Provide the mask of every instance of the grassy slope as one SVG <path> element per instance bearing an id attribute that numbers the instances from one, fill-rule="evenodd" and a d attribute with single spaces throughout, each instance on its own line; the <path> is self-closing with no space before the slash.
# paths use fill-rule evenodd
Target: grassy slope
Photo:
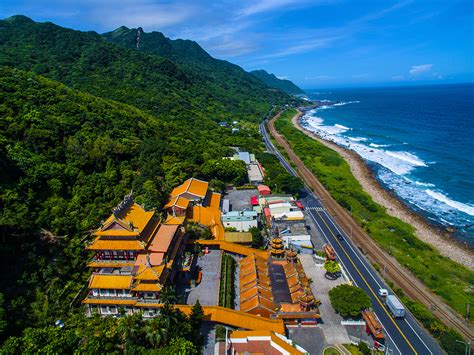
<path id="1" fill-rule="evenodd" d="M 421 281 L 442 298 L 453 308 L 461 314 L 464 314 L 467 302 L 473 304 L 474 296 L 469 290 L 474 281 L 474 273 L 461 265 L 439 254 L 439 252 L 415 236 L 413 227 L 386 213 L 384 208 L 374 202 L 351 173 L 349 166 L 339 154 L 307 136 L 292 125 L 291 118 L 295 115 L 295 110 L 288 110 L 277 120 L 276 125 L 277 130 L 284 135 L 294 151 L 303 161 L 308 168 L 314 173 L 336 201 L 352 212 L 354 218 L 379 244 L 383 249 L 396 258 L 398 262 L 414 273 Z"/>

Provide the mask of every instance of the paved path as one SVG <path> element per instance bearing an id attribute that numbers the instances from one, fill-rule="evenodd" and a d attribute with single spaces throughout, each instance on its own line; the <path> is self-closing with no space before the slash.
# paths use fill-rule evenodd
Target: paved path
<path id="1" fill-rule="evenodd" d="M 300 254 L 299 258 L 307 275 L 312 279 L 311 288 L 315 297 L 321 301 L 319 308 L 322 324 L 320 324 L 325 339 L 328 344 L 346 344 L 351 342 L 345 327 L 341 323 L 342 317 L 336 314 L 330 303 L 328 292 L 332 288 L 344 283 L 344 279 L 341 277 L 336 280 L 327 280 L 324 276 L 325 272 L 322 266 L 316 265 L 313 260 L 312 255 L 304 254 Z"/>

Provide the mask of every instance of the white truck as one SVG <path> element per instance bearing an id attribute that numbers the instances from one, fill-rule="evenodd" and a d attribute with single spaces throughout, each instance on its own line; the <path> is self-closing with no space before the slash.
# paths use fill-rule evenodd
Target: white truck
<path id="1" fill-rule="evenodd" d="M 401 302 L 393 295 L 388 295 L 387 294 L 385 303 L 392 314 L 395 318 L 404 318 L 406 313 L 405 309 Z"/>

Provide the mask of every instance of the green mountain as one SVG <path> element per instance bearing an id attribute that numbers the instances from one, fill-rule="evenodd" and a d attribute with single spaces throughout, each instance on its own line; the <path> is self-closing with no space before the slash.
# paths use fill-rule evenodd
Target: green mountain
<path id="1" fill-rule="evenodd" d="M 256 70 L 249 73 L 254 76 L 270 87 L 276 88 L 288 94 L 293 95 L 304 94 L 304 91 L 292 82 L 290 80 L 282 79 L 277 78 L 274 74 L 269 73 L 264 70 Z"/>
<path id="2" fill-rule="evenodd" d="M 272 90 L 238 67 L 227 63 L 214 60 L 209 56 L 208 62 L 202 61 L 202 65 L 193 65 L 187 58 L 203 58 L 208 56 L 197 44 L 189 46 L 190 41 L 178 41 L 171 46 L 167 46 L 165 41 L 162 47 L 168 49 L 163 51 L 163 55 L 150 54 L 136 50 L 136 46 L 122 47 L 128 44 L 123 40 L 119 45 L 109 42 L 95 32 L 84 32 L 67 29 L 50 23 L 37 23 L 22 16 L 15 16 L 0 22 L 0 64 L 31 71 L 61 82 L 73 88 L 83 90 L 95 95 L 112 99 L 133 105 L 165 118 L 205 118 L 212 117 L 215 121 L 238 118 L 256 121 L 274 104 L 280 104 L 292 100 L 285 93 Z M 121 28 L 117 32 L 115 37 L 131 32 Z M 182 61 L 175 60 L 184 52 L 188 53 Z M 151 33 L 153 40 L 159 37 L 157 33 Z M 211 63 L 220 63 L 214 69 Z M 172 48 L 183 48 L 178 51 Z"/>
<path id="3" fill-rule="evenodd" d="M 160 209 L 170 189 L 191 176 L 205 178 L 208 165 L 231 153 L 230 146 L 238 146 L 256 153 L 264 151 L 258 132 L 258 122 L 274 104 L 292 103 L 296 100 L 283 93 L 269 88 L 235 65 L 210 58 L 199 46 L 188 43 L 179 50 L 181 44 L 172 48 L 167 56 L 148 53 L 109 42 L 95 32 L 83 32 L 66 29 L 51 23 L 36 23 L 25 16 L 16 16 L 0 21 L 0 228 L 3 237 L 0 246 L 0 266 L 7 272 L 0 280 L 0 342 L 27 329 L 23 339 L 13 338 L 9 344 L 36 343 L 39 338 L 46 345 L 50 339 L 45 334 L 54 334 L 48 327 L 57 319 L 70 320 L 72 316 L 82 317 L 82 309 L 70 306 L 82 298 L 80 291 L 87 279 L 85 242 L 89 233 L 132 188 L 137 201 L 151 208 Z M 291 182 L 291 175 L 270 168 L 271 160 L 268 166 L 271 187 L 274 180 L 282 190 L 285 182 Z M 226 171 L 214 173 L 226 180 L 211 179 L 211 186 L 218 190 L 236 177 L 227 165 Z M 230 128 L 220 127 L 216 122 L 225 119 L 239 120 L 240 132 L 232 133 Z M 33 348 L 16 348 L 15 352 L 42 352 Z M 0 353 L 9 353 L 8 348 L 0 348 Z M 208 61 L 195 59 L 200 55 Z"/>

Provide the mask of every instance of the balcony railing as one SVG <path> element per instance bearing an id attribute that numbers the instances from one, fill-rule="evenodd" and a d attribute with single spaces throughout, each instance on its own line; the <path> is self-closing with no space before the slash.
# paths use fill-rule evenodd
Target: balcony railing
<path id="1" fill-rule="evenodd" d="M 139 298 L 138 297 L 130 296 L 108 296 L 94 295 L 91 293 L 89 294 L 88 294 L 87 298 L 92 299 L 98 299 L 117 300 L 139 300 Z"/>
<path id="2" fill-rule="evenodd" d="M 135 259 L 131 258 L 129 260 L 123 259 L 107 259 L 109 258 L 99 259 L 94 258 L 89 261 L 91 262 L 100 262 L 116 264 L 118 265 L 126 263 L 134 263 L 135 261 Z"/>

